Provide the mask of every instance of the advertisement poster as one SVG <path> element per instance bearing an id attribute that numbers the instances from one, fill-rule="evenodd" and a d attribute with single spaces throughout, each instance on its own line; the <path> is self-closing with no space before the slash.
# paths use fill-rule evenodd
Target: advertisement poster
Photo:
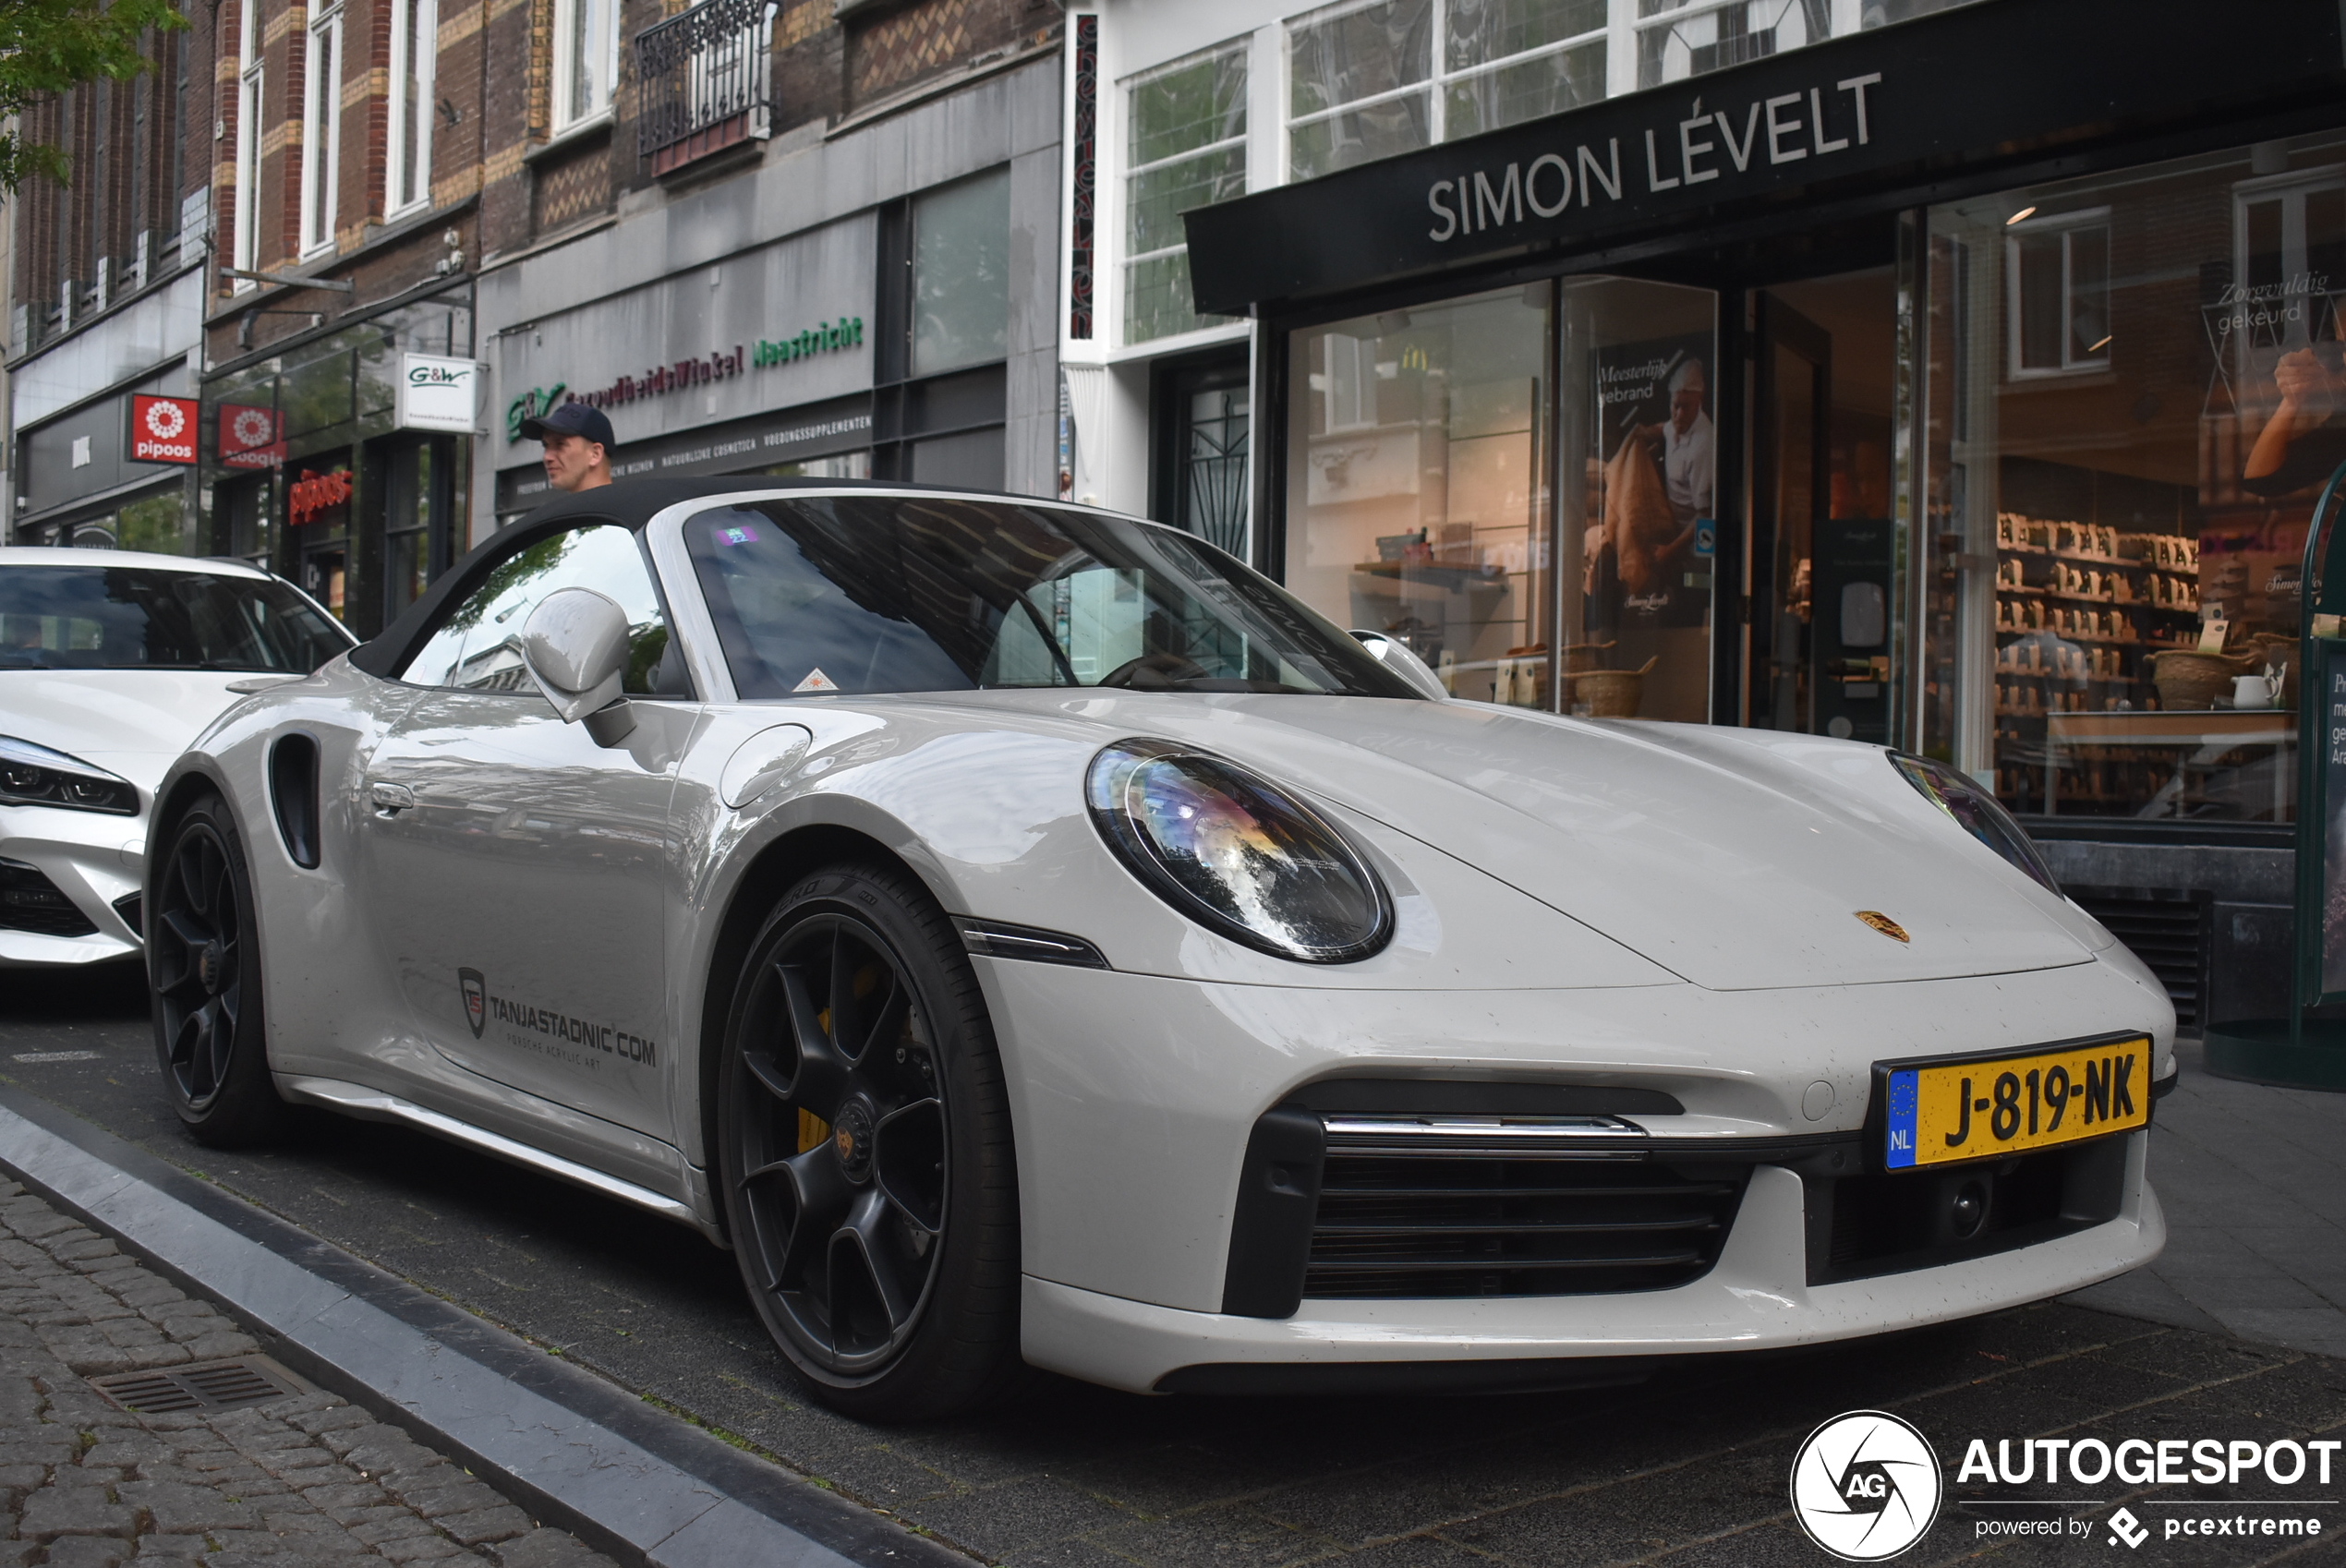
<path id="1" fill-rule="evenodd" d="M 1711 559 L 1699 553 L 1700 525 L 1714 517 L 1715 436 L 1710 332 L 1666 336 L 1600 349 L 1595 354 L 1596 452 L 1602 470 L 1597 524 L 1585 534 L 1585 623 L 1592 632 L 1702 626 L 1711 601 Z"/>

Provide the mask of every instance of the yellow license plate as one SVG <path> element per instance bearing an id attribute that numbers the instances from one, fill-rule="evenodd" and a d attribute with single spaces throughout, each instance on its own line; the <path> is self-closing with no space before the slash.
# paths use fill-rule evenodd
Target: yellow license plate
<path id="1" fill-rule="evenodd" d="M 1890 1067 L 1885 1076 L 1885 1164 L 1890 1169 L 1915 1168 L 2027 1152 L 2144 1127 L 2149 1119 L 2151 1041 L 2145 1035 L 2111 1042 L 2046 1048 L 2004 1057 Z"/>

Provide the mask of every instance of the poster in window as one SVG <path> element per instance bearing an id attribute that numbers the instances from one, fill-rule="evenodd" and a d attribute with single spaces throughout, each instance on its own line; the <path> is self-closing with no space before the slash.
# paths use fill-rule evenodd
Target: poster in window
<path id="1" fill-rule="evenodd" d="M 1602 467 L 1597 523 L 1584 537 L 1586 622 L 1591 633 L 1702 626 L 1711 603 L 1711 560 L 1698 556 L 1699 525 L 1714 517 L 1715 438 L 1711 377 L 1711 334 L 1704 332 L 1661 337 L 1599 349 L 1593 356 L 1598 428 L 1595 448 Z"/>

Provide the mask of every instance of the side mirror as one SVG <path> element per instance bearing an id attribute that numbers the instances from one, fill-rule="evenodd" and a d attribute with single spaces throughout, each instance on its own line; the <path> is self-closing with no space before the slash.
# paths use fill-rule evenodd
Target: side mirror
<path id="1" fill-rule="evenodd" d="M 1433 700 L 1447 700 L 1452 694 L 1443 684 L 1438 675 L 1404 642 L 1383 632 L 1355 629 L 1350 633 L 1370 653 L 1422 694 Z"/>
<path id="2" fill-rule="evenodd" d="M 548 595 L 533 611 L 514 643 L 527 671 L 564 723 L 586 721 L 598 745 L 612 746 L 635 728 L 621 693 L 629 652 L 629 628 L 624 611 L 606 595 L 586 588 L 563 588 Z"/>

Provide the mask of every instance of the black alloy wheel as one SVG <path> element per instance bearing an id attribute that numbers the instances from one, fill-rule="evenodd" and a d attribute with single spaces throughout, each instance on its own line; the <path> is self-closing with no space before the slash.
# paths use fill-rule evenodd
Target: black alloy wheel
<path id="1" fill-rule="evenodd" d="M 281 1130 L 286 1108 L 276 1093 L 267 1066 L 254 900 L 240 837 L 221 799 L 207 794 L 187 810 L 175 828 L 155 878 L 154 901 L 146 922 L 152 1015 L 160 1066 L 175 1109 L 194 1138 L 212 1147 L 233 1147 L 266 1140 Z"/>
<path id="2" fill-rule="evenodd" d="M 893 869 L 831 867 L 801 882 L 759 932 L 736 989 L 720 1090 L 720 1154 L 728 1219 L 744 1280 L 770 1334 L 825 1404 L 868 1419 L 919 1420 L 966 1408 L 998 1391 L 1016 1370 L 1017 1220 L 1009 1116 L 999 1064 L 974 978 L 955 930 L 917 884 Z"/>

